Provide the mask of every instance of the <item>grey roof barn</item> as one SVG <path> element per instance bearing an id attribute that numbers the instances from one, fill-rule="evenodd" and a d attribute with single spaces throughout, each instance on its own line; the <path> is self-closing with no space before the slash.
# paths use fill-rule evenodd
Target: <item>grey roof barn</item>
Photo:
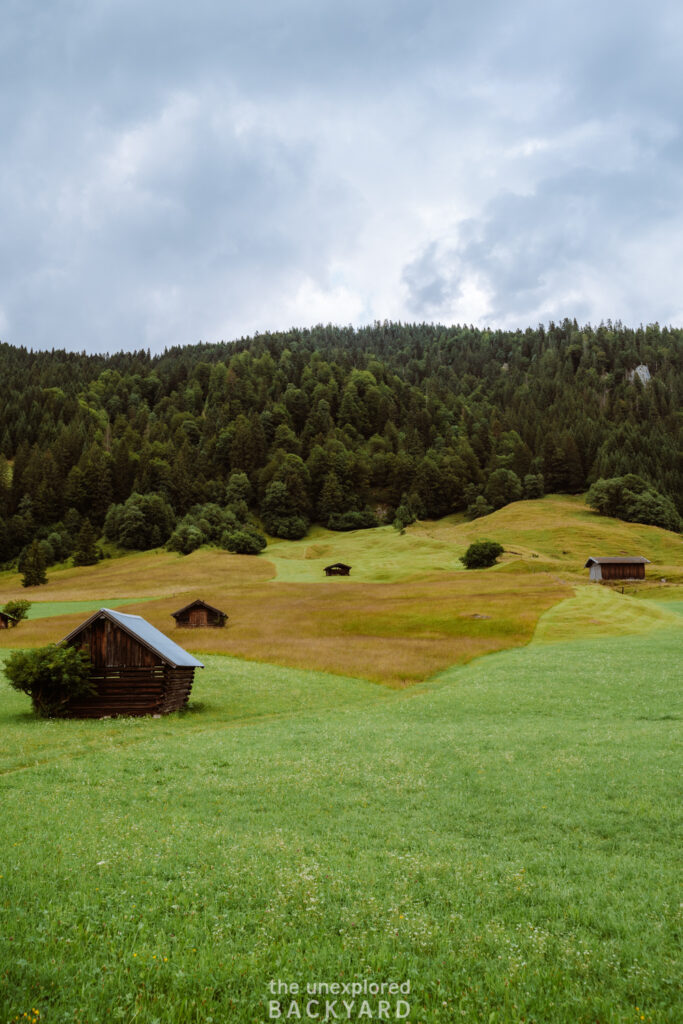
<path id="1" fill-rule="evenodd" d="M 100 717 L 115 715 L 163 714 L 183 708 L 188 701 L 196 668 L 204 668 L 203 664 L 142 617 L 101 608 L 65 637 L 61 642 L 78 648 L 88 655 L 92 664 L 91 680 L 96 686 L 96 695 L 74 698 L 67 708 L 67 714 L 77 717 Z"/>

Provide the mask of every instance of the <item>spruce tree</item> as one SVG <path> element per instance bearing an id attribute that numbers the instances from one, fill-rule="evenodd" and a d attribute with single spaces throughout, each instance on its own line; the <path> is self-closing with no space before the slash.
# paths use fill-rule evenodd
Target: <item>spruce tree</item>
<path id="1" fill-rule="evenodd" d="M 22 586 L 25 587 L 47 584 L 47 578 L 45 560 L 40 544 L 37 540 L 33 540 L 23 560 L 23 567 Z"/>
<path id="2" fill-rule="evenodd" d="M 74 566 L 84 566 L 96 564 L 99 559 L 99 551 L 96 543 L 97 537 L 94 529 L 88 519 L 85 519 L 78 535 L 73 561 Z"/>

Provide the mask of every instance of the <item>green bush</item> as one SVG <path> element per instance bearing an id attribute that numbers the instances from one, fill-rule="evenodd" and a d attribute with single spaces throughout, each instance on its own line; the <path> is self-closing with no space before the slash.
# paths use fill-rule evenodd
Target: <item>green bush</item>
<path id="1" fill-rule="evenodd" d="M 22 599 L 12 601 L 8 601 L 1 610 L 15 620 L 15 625 L 27 618 L 28 612 L 31 606 L 31 601 Z"/>
<path id="2" fill-rule="evenodd" d="M 681 519 L 671 499 L 657 491 L 642 478 L 634 474 L 628 474 L 622 477 L 600 478 L 590 488 L 586 497 L 587 504 L 601 515 L 619 518 L 626 521 L 658 526 L 679 533 L 682 527 Z"/>
<path id="3" fill-rule="evenodd" d="M 224 532 L 221 541 L 221 546 L 232 553 L 255 555 L 265 548 L 267 544 L 266 538 L 255 530 L 247 528 Z"/>
<path id="4" fill-rule="evenodd" d="M 484 568 L 492 566 L 500 555 L 503 554 L 504 548 L 497 542 L 486 540 L 480 540 L 472 543 L 462 557 L 461 560 L 467 569 Z"/>
<path id="5" fill-rule="evenodd" d="M 420 505 L 419 499 L 414 495 L 409 495 L 404 493 L 395 512 L 392 526 L 402 533 L 407 526 L 415 522 L 423 511 Z"/>
<path id="6" fill-rule="evenodd" d="M 199 548 L 204 543 L 204 539 L 201 529 L 191 523 L 183 521 L 176 528 L 168 541 L 166 546 L 168 550 L 177 552 L 186 555 Z"/>
<path id="7" fill-rule="evenodd" d="M 341 513 L 334 513 L 329 516 L 328 522 L 328 526 L 331 530 L 338 531 L 349 531 L 353 530 L 373 528 L 378 525 L 378 521 L 374 513 L 370 509 L 364 510 L 353 510 Z"/>
<path id="8" fill-rule="evenodd" d="M 74 647 L 53 644 L 37 649 L 16 651 L 5 661 L 4 672 L 11 687 L 30 696 L 36 713 L 42 717 L 56 717 L 63 713 L 69 701 L 75 697 L 96 692 L 96 687 L 90 680 L 91 665 L 88 657 Z"/>

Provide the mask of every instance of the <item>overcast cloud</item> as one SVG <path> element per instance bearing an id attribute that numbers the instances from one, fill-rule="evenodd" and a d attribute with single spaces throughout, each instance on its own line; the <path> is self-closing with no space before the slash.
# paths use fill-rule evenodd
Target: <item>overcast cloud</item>
<path id="1" fill-rule="evenodd" d="M 454 0 L 196 0 L 191 4 L 167 0 L 3 0 L 0 25 L 0 340 L 35 348 L 63 347 L 99 351 L 174 345 L 327 322 L 363 324 L 381 318 L 519 326 L 568 317 L 683 324 L 683 138 L 683 8 L 678 0 L 655 0 L 649 6 L 629 0 L 482 0 L 476 5 Z"/>

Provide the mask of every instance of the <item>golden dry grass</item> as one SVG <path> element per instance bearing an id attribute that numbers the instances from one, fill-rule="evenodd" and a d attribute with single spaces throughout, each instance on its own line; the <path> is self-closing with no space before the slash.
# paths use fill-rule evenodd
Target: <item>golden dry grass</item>
<path id="1" fill-rule="evenodd" d="M 235 556 L 216 549 L 203 549 L 185 557 L 162 551 L 130 555 L 86 568 L 50 570 L 48 587 L 21 589 L 18 574 L 0 574 L 0 602 L 19 596 L 48 602 L 131 600 L 124 610 L 137 612 L 192 651 L 234 655 L 264 662 L 356 676 L 399 687 L 421 681 L 444 668 L 490 652 L 528 643 L 542 614 L 574 593 L 574 588 L 588 579 L 583 565 L 589 554 L 641 554 L 651 559 L 647 583 L 624 588 L 647 596 L 676 596 L 681 575 L 681 538 L 662 530 L 604 518 L 591 513 L 580 498 L 550 496 L 537 501 L 515 503 L 472 524 L 454 516 L 439 522 L 415 524 L 402 536 L 390 527 L 341 535 L 316 526 L 302 542 L 274 541 L 262 557 Z M 59 639 L 85 618 L 84 609 L 54 608 L 60 614 L 23 623 L 18 630 L 0 631 L 0 647 L 32 646 Z M 198 596 L 227 612 L 230 621 L 224 630 L 178 630 L 169 614 Z M 593 634 L 604 616 L 588 610 L 585 601 L 567 605 L 557 621 L 547 617 L 537 636 Z M 456 561 L 472 540 L 484 537 L 499 540 L 507 549 L 500 565 L 482 572 L 465 572 Z M 606 617 L 606 633 L 638 631 L 638 604 L 629 611 Z M 322 566 L 339 559 L 353 564 L 352 578 L 324 578 Z M 608 588 L 586 588 L 597 595 Z M 673 582 L 659 584 L 662 575 Z M 596 595 L 589 601 L 608 601 Z"/>
<path id="2" fill-rule="evenodd" d="M 215 586 L 223 581 L 242 584 L 271 579 L 275 573 L 274 565 L 264 558 L 248 558 L 216 549 L 203 548 L 186 557 L 160 549 L 150 552 L 135 553 L 118 558 L 107 559 L 93 566 L 52 570 L 48 570 L 48 586 L 22 588 L 18 573 L 0 573 L 0 603 L 20 596 L 29 600 L 76 601 L 94 597 L 98 599 L 156 597 L 185 593 L 188 587 L 201 588 Z"/>
<path id="3" fill-rule="evenodd" d="M 513 503 L 481 519 L 466 523 L 453 516 L 434 523 L 420 523 L 410 527 L 408 533 L 417 540 L 424 537 L 439 542 L 448 541 L 461 552 L 476 538 L 490 538 L 499 541 L 506 549 L 505 560 L 509 563 L 518 558 L 532 570 L 540 563 L 545 567 L 576 574 L 586 581 L 589 573 L 583 568 L 589 556 L 641 555 L 650 559 L 652 565 L 645 568 L 649 578 L 680 577 L 683 566 L 683 542 L 680 536 L 660 528 L 625 522 L 596 514 L 587 507 L 582 497 L 550 495 L 541 499 Z"/>
<path id="4" fill-rule="evenodd" d="M 228 654 L 270 663 L 360 677 L 398 687 L 418 682 L 445 668 L 497 650 L 528 643 L 540 614 L 571 593 L 571 588 L 548 575 L 527 576 L 520 579 L 487 571 L 456 574 L 441 580 L 391 584 L 366 584 L 339 579 L 337 585 L 248 582 L 233 581 L 222 586 L 195 588 L 182 594 L 124 607 L 126 611 L 142 615 L 184 647 L 199 653 Z M 0 635 L 0 647 L 33 646 L 60 639 L 86 617 L 81 613 L 32 620 Z M 197 595 L 227 612 L 230 618 L 225 629 L 178 629 L 170 614 Z"/>

